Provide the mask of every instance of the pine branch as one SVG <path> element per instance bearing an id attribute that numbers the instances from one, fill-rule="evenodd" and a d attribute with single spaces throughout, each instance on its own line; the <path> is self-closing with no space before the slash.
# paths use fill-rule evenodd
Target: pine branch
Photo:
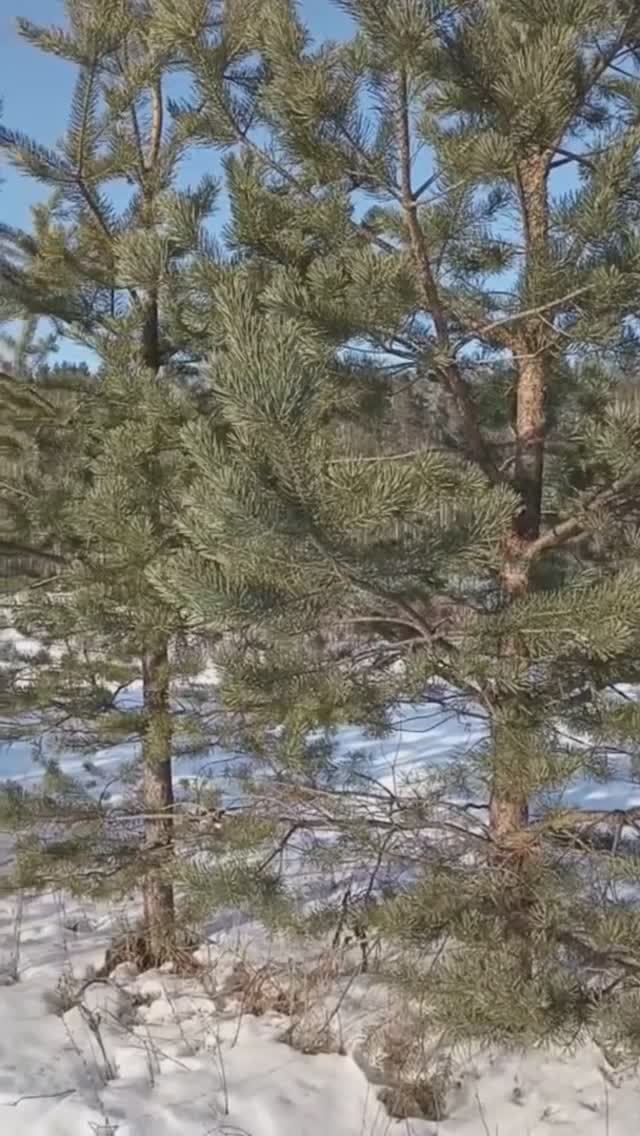
<path id="1" fill-rule="evenodd" d="M 575 289 L 561 297 L 531 308 L 522 310 L 496 320 L 488 324 L 479 326 L 474 331 L 475 337 L 480 338 L 488 336 L 496 330 L 519 321 L 536 316 L 557 308 L 561 308 L 572 300 L 592 290 L 594 285 L 585 285 Z"/>
<path id="2" fill-rule="evenodd" d="M 427 177 L 419 187 L 414 190 L 412 195 L 414 200 L 418 202 L 426 191 L 440 179 L 441 175 L 440 171 L 437 172 Z M 432 199 L 436 199 L 441 195 L 435 195 Z"/>
<path id="3" fill-rule="evenodd" d="M 584 534 L 587 529 L 585 514 L 593 513 L 614 503 L 616 499 L 627 490 L 636 486 L 640 477 L 640 466 L 636 465 L 629 473 L 615 481 L 607 489 L 596 492 L 587 497 L 580 512 L 562 521 L 530 543 L 525 550 L 525 559 L 532 561 L 548 550 L 554 549 Z"/>
<path id="4" fill-rule="evenodd" d="M 399 140 L 401 175 L 402 203 L 409 231 L 414 260 L 418 272 L 423 301 L 426 309 L 432 316 L 439 350 L 449 359 L 442 365 L 443 376 L 462 419 L 463 431 L 470 458 L 482 468 L 492 482 L 499 481 L 500 477 L 481 432 L 471 390 L 452 356 L 447 320 L 433 273 L 425 236 L 417 215 L 417 202 L 412 185 L 412 164 L 409 96 L 407 74 L 403 71 L 399 77 Z"/>
<path id="5" fill-rule="evenodd" d="M 97 60 L 95 56 L 90 66 L 81 74 L 80 80 L 82 96 L 82 106 L 78 128 L 77 153 L 77 176 L 82 181 L 84 177 L 86 138 L 87 131 L 94 95 L 94 89 L 97 67 Z"/>
<path id="6" fill-rule="evenodd" d="M 627 956 L 621 954 L 615 949 L 603 950 L 596 948 L 580 935 L 574 931 L 558 929 L 555 933 L 556 939 L 579 955 L 582 961 L 598 971 L 615 966 L 620 968 L 628 975 L 636 977 L 640 976 L 640 962 L 636 962 Z"/>
<path id="7" fill-rule="evenodd" d="M 149 170 L 153 169 L 157 163 L 161 147 L 163 127 L 163 105 L 162 82 L 160 77 L 155 82 L 152 89 L 152 119 L 150 135 L 149 156 L 147 165 Z"/>
<path id="8" fill-rule="evenodd" d="M 568 164 L 574 162 L 583 166 L 591 172 L 595 172 L 597 168 L 596 164 L 592 161 L 590 156 L 582 154 L 576 154 L 557 146 L 555 152 L 563 156 L 561 159 L 552 161 L 550 165 L 550 169 L 556 169 Z M 605 152 L 601 150 L 593 153 L 600 153 Z"/>
<path id="9" fill-rule="evenodd" d="M 344 464 L 373 464 L 409 460 L 414 458 L 431 454 L 438 452 L 449 453 L 450 451 L 443 447 L 433 447 L 429 446 L 394 454 L 384 454 L 368 456 L 356 455 L 329 459 L 329 465 Z"/>
<path id="10" fill-rule="evenodd" d="M 141 132 L 136 108 L 135 104 L 135 100 L 131 99 L 129 110 L 136 149 L 138 173 L 139 182 L 141 187 L 144 185 L 145 175 L 145 158 Z M 126 81 L 126 73 L 125 66 L 118 52 L 115 57 L 115 63 L 123 82 Z M 123 46 L 123 51 L 126 63 L 128 63 L 128 54 L 127 43 L 125 39 Z"/>
<path id="11" fill-rule="evenodd" d="M 598 47 L 598 57 L 592 64 L 587 81 L 582 91 L 582 108 L 586 105 L 588 98 L 602 77 L 614 62 L 621 51 L 626 55 L 630 49 L 624 47 L 627 34 L 635 17 L 635 13 L 632 9 L 625 19 L 619 33 L 606 51 L 601 51 Z M 566 132 L 571 119 L 579 108 L 573 106 L 570 111 L 570 118 L 564 123 L 553 148 L 553 152 L 563 152 L 559 149 L 562 140 Z"/>
<path id="12" fill-rule="evenodd" d="M 68 564 L 68 560 L 64 557 L 47 550 L 36 548 L 13 541 L 0 540 L 0 556 L 10 558 L 18 558 L 22 557 L 31 558 L 35 560 L 41 560 L 62 565 Z"/>

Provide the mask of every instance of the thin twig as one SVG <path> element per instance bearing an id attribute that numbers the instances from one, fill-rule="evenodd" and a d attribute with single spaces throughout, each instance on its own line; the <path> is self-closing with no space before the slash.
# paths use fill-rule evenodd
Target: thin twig
<path id="1" fill-rule="evenodd" d="M 475 330 L 474 334 L 478 337 L 486 336 L 493 331 L 509 324 L 541 314 L 551 309 L 563 306 L 571 300 L 593 289 L 593 285 L 585 285 L 575 289 L 561 297 L 532 308 L 523 310 L 498 319 Z M 559 330 L 553 327 L 554 332 Z"/>
<path id="2" fill-rule="evenodd" d="M 3 1107 L 17 1107 L 22 1101 L 52 1099 L 62 1099 L 74 1094 L 77 1091 L 74 1087 L 69 1089 L 52 1093 L 36 1094 L 30 1094 L 21 1096 L 14 1101 L 0 1102 Z"/>

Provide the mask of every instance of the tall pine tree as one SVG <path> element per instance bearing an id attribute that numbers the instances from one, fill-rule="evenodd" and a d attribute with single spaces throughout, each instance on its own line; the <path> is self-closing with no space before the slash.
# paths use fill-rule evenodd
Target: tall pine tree
<path id="1" fill-rule="evenodd" d="M 179 188 L 178 173 L 185 151 L 184 131 L 168 115 L 166 86 L 178 64 L 176 53 L 155 31 L 154 6 L 129 0 L 68 1 L 64 28 L 43 28 L 21 19 L 20 33 L 39 50 L 59 56 L 77 69 L 68 132 L 53 150 L 5 127 L 0 134 L 3 155 L 23 174 L 37 180 L 51 195 L 47 206 L 37 209 L 31 234 L 7 233 L 15 253 L 2 259 L 2 293 L 14 311 L 51 321 L 55 331 L 81 344 L 99 360 L 95 373 L 84 378 L 67 408 L 35 441 L 28 500 L 16 485 L 11 492 L 28 506 L 12 513 L 29 532 L 42 535 L 58 566 L 46 580 L 20 594 L 12 610 L 14 627 L 41 642 L 44 653 L 32 668 L 30 682 L 14 683 L 12 733 L 22 728 L 27 714 L 31 733 L 64 753 L 71 747 L 85 753 L 122 741 L 141 744 L 145 851 L 138 850 L 138 878 L 143 875 L 147 947 L 156 960 L 172 949 L 175 933 L 171 855 L 174 835 L 173 755 L 205 746 L 197 716 L 172 703 L 172 683 L 200 668 L 203 655 L 146 575 L 179 544 L 175 514 L 187 467 L 175 446 L 178 429 L 195 413 L 197 396 L 191 372 L 193 343 L 183 323 L 183 295 L 190 288 L 184 273 L 195 251 L 215 259 L 204 228 L 216 196 L 215 181 L 205 176 L 194 189 Z M 118 877 L 119 859 L 108 841 L 97 869 L 83 878 Z M 21 391 L 27 401 L 52 382 L 52 375 L 40 374 Z M 142 684 L 142 707 L 117 700 L 137 680 Z M 78 849 L 84 859 L 96 852 L 86 830 Z M 20 374 L 5 397 L 15 408 Z M 13 669 L 24 676 L 26 662 L 17 653 Z M 65 460 L 51 461 L 51 445 Z M 67 855 L 74 842 L 69 839 L 60 848 Z"/>
<path id="2" fill-rule="evenodd" d="M 592 839 L 598 816 L 550 809 L 548 798 L 582 772 L 600 771 L 613 742 L 633 752 L 637 712 L 627 709 L 618 684 L 637 681 L 640 622 L 637 551 L 640 422 L 636 390 L 638 290 L 639 13 L 631 0 L 561 0 L 533 5 L 522 0 L 344 0 L 355 32 L 350 42 L 314 44 L 288 0 L 225 5 L 161 1 L 159 19 L 190 64 L 194 91 L 176 110 L 186 134 L 226 151 L 232 215 L 228 236 L 240 259 L 234 279 L 217 294 L 219 314 L 209 373 L 219 406 L 216 421 L 187 428 L 184 441 L 201 474 L 186 497 L 182 527 L 194 550 L 178 554 L 164 581 L 198 623 L 238 629 L 227 655 L 226 705 L 245 714 L 246 745 L 279 769 L 275 806 L 287 836 L 315 821 L 344 829 L 350 858 L 367 846 L 376 866 L 393 859 L 415 883 L 379 910 L 383 927 L 419 952 L 411 981 L 428 989 L 430 1018 L 452 1037 L 469 1034 L 505 1038 L 575 1037 L 588 1028 L 603 1040 L 635 1034 L 638 913 L 615 899 L 611 875 L 637 880 L 638 856 L 610 857 Z M 448 708 L 465 707 L 482 717 L 488 742 L 438 784 L 405 794 L 381 786 L 357 819 L 345 808 L 355 793 L 335 794 L 340 763 L 310 733 L 349 720 L 384 730 L 394 706 L 431 697 Z M 409 387 L 417 409 L 411 444 L 394 448 L 388 423 L 404 408 Z M 218 16 L 228 27 L 226 54 L 210 31 Z M 462 784 L 475 795 L 468 810 L 459 805 Z"/>

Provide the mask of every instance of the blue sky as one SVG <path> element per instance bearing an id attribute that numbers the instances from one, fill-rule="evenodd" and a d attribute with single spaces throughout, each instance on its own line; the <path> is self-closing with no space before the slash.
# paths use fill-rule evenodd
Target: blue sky
<path id="1" fill-rule="evenodd" d="M 43 144 L 53 146 L 65 130 L 75 74 L 74 68 L 65 62 L 37 50 L 20 37 L 16 28 L 16 17 L 22 17 L 42 25 L 61 24 L 64 20 L 64 5 L 62 0 L 0 0 L 0 98 L 2 102 L 2 122 L 8 127 L 19 130 Z M 47 194 L 37 183 L 5 166 L 0 167 L 0 219 L 15 227 L 30 228 L 30 207 Z M 301 0 L 300 6 L 307 23 L 319 38 L 341 38 L 348 33 L 349 19 L 329 0 Z M 198 151 L 184 167 L 184 180 L 194 183 L 204 173 L 218 173 L 219 156 L 206 151 Z M 91 360 L 85 348 L 64 341 L 61 352 L 68 361 Z M 223 223 L 225 209 L 223 204 L 216 217 L 218 224 Z"/>
<path id="2" fill-rule="evenodd" d="M 54 24 L 64 22 L 64 6 L 62 0 L 4 0 L 0 0 L 0 95 L 3 103 L 2 121 L 8 126 L 22 131 L 47 145 L 54 145 L 65 129 L 74 79 L 74 68 L 65 62 L 40 52 L 21 39 L 16 30 L 16 17 L 20 15 L 40 24 Z M 28 228 L 30 224 L 30 207 L 43 196 L 43 188 L 12 170 L 0 168 L 0 219 L 14 226 Z M 300 0 L 300 7 L 312 31 L 321 38 L 343 38 L 349 33 L 349 18 L 330 0 Z M 202 149 L 189 159 L 182 172 L 183 179 L 193 183 L 204 173 L 218 173 L 220 164 L 218 155 Z M 558 172 L 554 188 L 566 190 L 575 180 L 575 173 L 568 168 Z M 71 360 L 87 354 L 81 349 L 65 344 L 64 355 Z M 213 226 L 224 222 L 226 209 L 221 198 L 221 205 Z"/>
<path id="3" fill-rule="evenodd" d="M 63 22 L 64 9 L 61 0 L 0 0 L 0 95 L 3 105 L 2 121 L 9 127 L 23 131 L 42 143 L 52 145 L 64 130 L 74 78 L 73 68 L 64 62 L 40 52 L 21 39 L 16 30 L 16 17 L 20 16 L 41 24 L 59 24 Z M 29 207 L 42 195 L 37 185 L 10 170 L 3 169 L 0 187 L 0 215 L 5 222 L 21 227 L 29 225 Z M 348 18 L 329 0 L 302 0 L 301 7 L 307 22 L 316 34 L 338 39 L 348 31 Z M 201 169 L 205 168 L 206 160 L 198 163 Z"/>

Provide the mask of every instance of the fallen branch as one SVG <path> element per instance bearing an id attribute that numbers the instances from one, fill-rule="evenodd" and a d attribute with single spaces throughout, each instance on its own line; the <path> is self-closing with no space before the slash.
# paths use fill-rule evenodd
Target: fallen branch
<path id="1" fill-rule="evenodd" d="M 71 1088 L 52 1093 L 36 1094 L 30 1094 L 21 1096 L 14 1101 L 0 1102 L 3 1107 L 16 1107 L 24 1101 L 34 1100 L 55 1099 L 62 1099 L 74 1094 L 78 1090 Z"/>

